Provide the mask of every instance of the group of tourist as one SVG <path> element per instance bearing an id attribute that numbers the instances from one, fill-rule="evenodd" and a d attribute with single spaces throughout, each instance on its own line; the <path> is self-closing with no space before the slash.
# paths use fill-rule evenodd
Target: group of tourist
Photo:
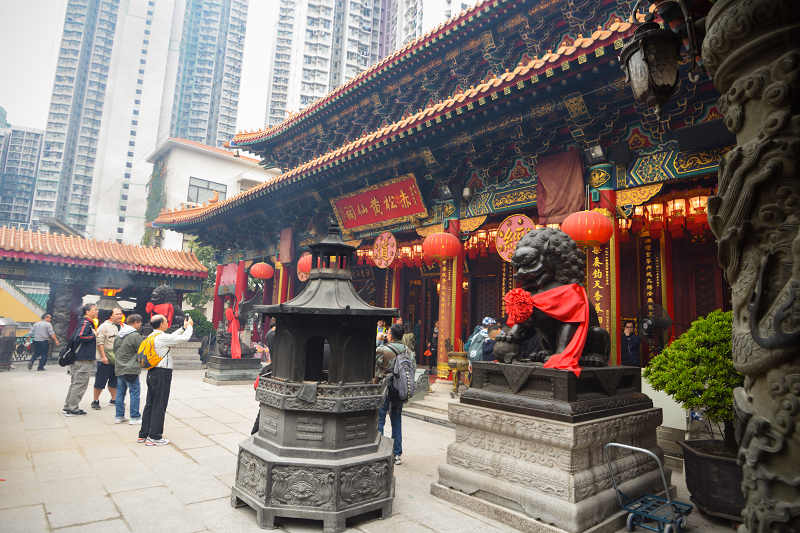
<path id="1" fill-rule="evenodd" d="M 100 396 L 106 385 L 112 397 L 108 403 L 116 408 L 115 423 L 119 424 L 128 421 L 130 425 L 140 425 L 137 442 L 152 446 L 169 445 L 169 440 L 163 437 L 164 420 L 169 398 L 172 375 L 172 358 L 170 354 L 170 347 L 190 339 L 193 331 L 193 320 L 187 316 L 182 327 L 170 334 L 166 333 L 170 325 L 166 317 L 162 315 L 154 315 L 149 322 L 154 331 L 145 339 L 139 333 L 143 318 L 137 314 L 130 314 L 122 325 L 123 314 L 121 309 L 114 307 L 109 318 L 96 328 L 94 322 L 98 315 L 98 308 L 92 302 L 81 307 L 81 316 L 71 339 L 75 357 L 74 363 L 70 366 L 71 382 L 62 412 L 69 418 L 88 414 L 78 407 L 87 389 L 93 365 L 97 364 L 94 385 L 94 398 L 91 404 L 92 409 L 100 410 Z M 144 410 L 139 412 L 141 387 L 139 379 L 142 369 L 138 361 L 137 355 L 142 344 L 149 341 L 160 361 L 146 373 L 147 395 Z M 130 390 L 130 419 L 125 419 L 125 394 Z"/>

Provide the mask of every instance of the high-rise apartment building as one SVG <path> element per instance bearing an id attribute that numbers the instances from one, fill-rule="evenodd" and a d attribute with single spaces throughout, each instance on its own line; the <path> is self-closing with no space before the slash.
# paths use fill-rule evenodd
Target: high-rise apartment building
<path id="1" fill-rule="evenodd" d="M 457 13 L 466 8 L 474 2 L 468 3 L 457 0 L 388 0 L 390 7 L 389 31 L 392 41 L 392 50 L 396 49 L 424 34 Z"/>
<path id="2" fill-rule="evenodd" d="M 145 156 L 163 140 L 185 127 L 187 135 L 218 145 L 234 133 L 242 51 L 247 0 L 69 0 L 48 118 L 43 157 L 37 182 L 31 221 L 35 228 L 41 218 L 53 216 L 94 238 L 138 243 L 143 232 L 147 187 L 153 171 Z"/>
<path id="3" fill-rule="evenodd" d="M 274 33 L 267 101 L 266 126 L 278 124 L 285 119 L 289 110 L 297 111 L 311 104 L 338 86 L 348 81 L 386 54 L 386 14 L 384 10 L 388 0 L 278 0 L 279 11 Z"/>
<path id="4" fill-rule="evenodd" d="M 30 214 L 33 203 L 33 198 L 35 183 L 43 147 L 44 131 L 38 129 L 13 126 L 8 126 L 7 122 L 3 120 L 7 127 L 0 127 L 0 226 L 14 227 L 20 229 L 29 229 Z"/>
<path id="5" fill-rule="evenodd" d="M 0 107 L 0 128 L 5 128 L 9 127 L 9 123 L 7 121 L 7 113 L 5 109 L 1 106 Z"/>
<path id="6" fill-rule="evenodd" d="M 274 34 L 273 49 L 271 57 L 265 122 L 267 127 L 281 123 L 288 116 L 288 112 L 303 109 L 406 43 L 427 32 L 469 4 L 455 0 L 278 0 L 279 12 Z"/>
<path id="7" fill-rule="evenodd" d="M 184 18 L 172 120 L 172 136 L 219 147 L 232 138 L 235 134 L 247 13 L 247 0 L 195 1 L 187 2 Z"/>

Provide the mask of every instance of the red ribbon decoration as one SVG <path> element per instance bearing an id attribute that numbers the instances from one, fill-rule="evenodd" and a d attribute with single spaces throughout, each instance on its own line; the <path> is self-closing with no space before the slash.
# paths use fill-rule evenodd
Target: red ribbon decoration
<path id="1" fill-rule="evenodd" d="M 167 320 L 168 327 L 171 327 L 174 315 L 174 309 L 172 304 L 166 303 L 155 305 L 151 302 L 146 303 L 146 312 L 150 314 L 152 319 L 152 315 L 159 314 L 165 316 Z"/>
<path id="2" fill-rule="evenodd" d="M 531 316 L 534 306 L 534 302 L 533 298 L 529 292 L 521 288 L 514 288 L 503 297 L 508 315 L 507 325 L 512 327 L 516 324 L 520 324 L 524 322 Z"/>
<path id="3" fill-rule="evenodd" d="M 238 335 L 240 327 L 239 321 L 235 316 L 232 308 L 227 308 L 225 311 L 225 316 L 229 323 L 227 331 L 232 334 L 231 341 L 231 355 L 233 359 L 241 359 L 241 348 Z"/>
<path id="4" fill-rule="evenodd" d="M 544 368 L 551 368 L 571 370 L 579 377 L 581 369 L 577 364 L 585 346 L 589 325 L 589 302 L 585 289 L 577 284 L 570 284 L 533 295 L 522 289 L 512 289 L 504 298 L 509 316 L 507 324 L 511 325 L 523 322 L 529 318 L 534 306 L 545 314 L 557 320 L 577 323 L 578 327 L 572 339 L 563 352 L 552 355 L 548 361 L 544 364 Z M 528 312 L 529 301 L 532 306 Z M 522 293 L 527 294 L 527 299 Z"/>

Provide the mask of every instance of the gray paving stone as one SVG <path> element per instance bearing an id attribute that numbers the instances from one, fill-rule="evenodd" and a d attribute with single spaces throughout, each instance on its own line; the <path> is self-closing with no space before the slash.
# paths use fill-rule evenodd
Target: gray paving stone
<path id="1" fill-rule="evenodd" d="M 0 510 L 0 522 L 4 531 L 16 533 L 41 533 L 49 530 L 48 524 L 43 506 L 40 504 L 10 509 Z"/>
<path id="2" fill-rule="evenodd" d="M 92 464 L 97 460 L 130 456 L 134 455 L 132 451 L 124 445 L 125 441 L 120 436 L 112 432 L 107 434 L 76 437 L 76 441 Z"/>
<path id="3" fill-rule="evenodd" d="M 132 530 L 137 533 L 193 533 L 206 530 L 204 523 L 195 514 L 190 508 L 186 506 L 173 494 L 165 487 L 154 488 L 137 490 L 113 494 L 112 498 Z M 143 502 L 147 502 L 145 513 L 145 506 Z"/>
<path id="4" fill-rule="evenodd" d="M 246 418 L 235 412 L 224 408 L 217 408 L 203 411 L 205 415 L 224 424 L 241 422 L 245 422 Z M 253 409 L 254 414 L 258 409 Z M 255 417 L 255 414 L 252 416 Z"/>
<path id="5" fill-rule="evenodd" d="M 210 446 L 185 450 L 186 453 L 215 476 L 235 475 L 237 463 L 237 455 L 219 446 Z"/>
<path id="6" fill-rule="evenodd" d="M 251 532 L 261 531 L 256 522 L 256 515 L 254 511 L 250 513 L 238 512 L 243 508 L 235 509 L 230 505 L 230 497 L 228 497 L 205 501 L 192 504 L 187 506 L 205 525 L 208 530 L 215 533 L 247 532 Z"/>
<path id="7" fill-rule="evenodd" d="M 29 506 L 35 504 L 39 504 L 43 502 L 34 471 L 31 465 L 30 467 L 7 469 L 0 470 L 0 479 L 6 480 L 0 483 L 0 509 Z"/>
<path id="8" fill-rule="evenodd" d="M 80 450 L 75 449 L 73 450 L 63 450 L 36 452 L 31 453 L 38 481 L 41 483 L 45 482 L 65 480 L 88 477 L 94 477 L 95 473 Z"/>
<path id="9" fill-rule="evenodd" d="M 170 429 L 169 436 L 171 443 L 183 450 L 189 450 L 195 448 L 199 448 L 213 446 L 217 443 L 204 436 L 194 429 L 189 427 L 178 428 Z"/>
<path id="10" fill-rule="evenodd" d="M 97 476 L 76 479 L 62 479 L 39 484 L 48 518 L 52 529 L 100 521 L 119 517 L 119 513 Z M 80 495 L 78 501 L 64 496 L 69 494 Z"/>
<path id="11" fill-rule="evenodd" d="M 156 475 L 173 494 L 180 499 L 183 504 L 188 504 L 225 497 L 230 497 L 230 487 L 224 485 L 208 470 L 196 463 L 175 465 L 170 468 L 157 470 Z"/>
<path id="12" fill-rule="evenodd" d="M 167 408 L 167 412 L 174 417 L 179 419 L 194 418 L 205 417 L 206 415 L 200 411 L 193 408 L 179 401 L 173 401 L 171 399 Z M 143 403 L 142 408 L 145 407 Z"/>
<path id="13" fill-rule="evenodd" d="M 221 445 L 233 453 L 238 454 L 239 444 L 250 434 L 244 435 L 237 432 L 229 432 L 231 433 L 226 433 L 210 435 L 209 438 Z"/>
<path id="14" fill-rule="evenodd" d="M 114 520 L 106 520 L 89 524 L 84 524 L 77 526 L 58 529 L 58 533 L 130 533 L 131 530 L 123 519 L 116 519 Z"/>
<path id="15" fill-rule="evenodd" d="M 96 412 L 92 411 L 88 405 L 81 408 L 88 411 L 86 416 L 72 417 L 64 417 L 65 424 L 69 429 L 73 436 L 99 435 L 108 433 L 110 429 L 108 425 L 100 417 Z"/>
<path id="16" fill-rule="evenodd" d="M 73 449 L 79 447 L 68 428 L 62 427 L 63 428 L 44 429 L 26 430 L 25 434 L 29 451 L 49 451 L 56 450 Z"/>
<path id="17" fill-rule="evenodd" d="M 0 399 L 0 405 L 6 405 L 5 409 L 0 410 L 0 423 L 11 422 L 22 422 L 21 415 L 20 416 L 19 410 L 13 402 L 13 400 L 9 401 L 8 400 Z"/>
<path id="18" fill-rule="evenodd" d="M 0 450 L 7 450 L 11 451 L 20 446 L 24 447 L 26 443 L 24 431 L 25 427 L 23 422 L 7 422 L 5 423 L 0 423 Z"/>
<path id="19" fill-rule="evenodd" d="M 227 433 L 231 432 L 231 428 L 220 422 L 209 417 L 202 417 L 198 418 L 194 418 L 190 421 L 193 428 L 203 435 L 208 436 L 216 434 Z"/>
<path id="20" fill-rule="evenodd" d="M 22 444 L 17 450 L 6 449 L 4 444 L 0 449 L 0 470 L 7 469 L 11 469 L 29 467 L 34 466 L 26 447 Z"/>
<path id="21" fill-rule="evenodd" d="M 132 454 L 132 456 L 92 461 L 92 465 L 99 479 L 108 493 L 114 493 L 154 487 L 162 485 L 161 480 L 156 477 L 154 472 L 139 457 Z"/>

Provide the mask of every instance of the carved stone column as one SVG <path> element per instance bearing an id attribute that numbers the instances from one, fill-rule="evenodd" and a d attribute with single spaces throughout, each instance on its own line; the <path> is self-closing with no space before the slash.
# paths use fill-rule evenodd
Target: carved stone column
<path id="1" fill-rule="evenodd" d="M 54 300 L 52 313 L 52 325 L 56 336 L 61 344 L 66 343 L 69 333 L 68 329 L 70 324 L 72 299 L 74 285 L 72 281 L 67 278 L 51 284 L 51 293 L 54 293 Z"/>
<path id="2" fill-rule="evenodd" d="M 728 128 L 737 135 L 737 145 L 720 163 L 718 195 L 708 200 L 710 226 L 719 240 L 719 259 L 732 288 L 733 320 L 733 355 L 736 368 L 746 375 L 745 386 L 734 391 L 740 459 L 744 473 L 743 491 L 748 504 L 743 513 L 745 523 L 739 532 L 800 531 L 800 230 L 800 176 L 798 166 L 800 151 L 800 94 L 797 87 L 800 82 L 800 10 L 795 0 L 717 0 L 708 16 L 702 54 L 706 69 L 713 75 L 716 87 L 723 95 L 718 103 Z"/>

